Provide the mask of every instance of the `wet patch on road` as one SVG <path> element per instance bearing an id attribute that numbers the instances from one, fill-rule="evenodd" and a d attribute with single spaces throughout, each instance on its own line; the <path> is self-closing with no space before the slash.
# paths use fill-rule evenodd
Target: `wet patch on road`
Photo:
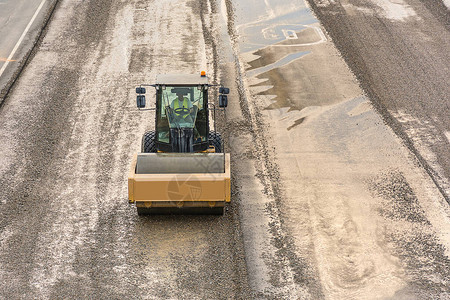
<path id="1" fill-rule="evenodd" d="M 246 74 L 251 77 L 256 76 L 260 74 L 265 73 L 273 69 L 279 68 L 289 64 L 294 61 L 309 53 L 309 52 L 305 51 L 301 51 L 301 52 L 292 53 L 287 55 L 276 62 L 271 64 L 265 65 L 258 68 L 254 68 L 250 70 L 247 70 Z"/>
<path id="2" fill-rule="evenodd" d="M 235 59 L 236 82 L 239 99 L 239 113 L 234 110 L 233 114 L 240 114 L 244 120 L 249 120 L 249 126 L 239 133 L 233 128 L 232 135 L 235 141 L 233 149 L 237 153 L 252 152 L 255 159 L 251 161 L 240 155 L 234 170 L 239 176 L 240 205 L 241 209 L 243 231 L 251 286 L 257 297 L 270 298 L 283 298 L 322 297 L 322 293 L 314 265 L 310 261 L 310 257 L 299 255 L 295 250 L 292 238 L 283 221 L 283 184 L 280 180 L 278 167 L 274 160 L 273 143 L 270 139 L 261 109 L 256 106 L 247 89 L 244 72 L 241 65 L 238 40 L 238 35 L 233 26 L 236 19 L 233 12 L 240 9 L 227 2 L 227 12 L 232 14 L 228 20 L 228 27 L 231 40 L 233 44 Z M 269 33 L 280 33 L 286 39 L 282 29 L 287 29 L 280 26 L 273 31 L 269 30 L 263 31 L 267 38 Z M 295 36 L 288 29 L 285 33 L 289 36 Z"/>
<path id="3" fill-rule="evenodd" d="M 294 122 L 291 126 L 287 127 L 287 129 L 288 131 L 303 123 L 305 121 L 306 117 L 301 117 L 303 118 L 300 118 L 294 121 Z"/>

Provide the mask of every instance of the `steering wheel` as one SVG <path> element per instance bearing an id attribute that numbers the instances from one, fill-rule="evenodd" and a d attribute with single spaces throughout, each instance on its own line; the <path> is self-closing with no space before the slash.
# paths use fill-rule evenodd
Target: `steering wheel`
<path id="1" fill-rule="evenodd" d="M 180 107 L 182 108 L 178 108 L 174 109 L 174 112 L 179 115 L 185 115 L 190 113 L 190 110 L 184 107 Z"/>

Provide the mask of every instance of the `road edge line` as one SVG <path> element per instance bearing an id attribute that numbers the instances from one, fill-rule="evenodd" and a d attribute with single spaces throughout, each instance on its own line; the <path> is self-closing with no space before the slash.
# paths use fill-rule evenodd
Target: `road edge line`
<path id="1" fill-rule="evenodd" d="M 45 35 L 44 34 L 53 16 L 57 6 L 60 2 L 60 0 L 54 0 L 53 6 L 51 3 L 44 20 L 44 22 L 37 35 L 32 46 L 19 63 L 17 70 L 16 70 L 0 92 L 0 109 L 2 108 L 9 94 L 25 68 L 33 55 L 37 46 L 39 45 Z M 32 19 L 28 25 L 31 26 L 40 10 L 39 7 Z M 28 26 L 22 35 L 25 36 L 27 32 Z M 40 6 L 44 4 L 48 0 L 43 0 Z M 20 44 L 16 44 L 17 48 Z"/>

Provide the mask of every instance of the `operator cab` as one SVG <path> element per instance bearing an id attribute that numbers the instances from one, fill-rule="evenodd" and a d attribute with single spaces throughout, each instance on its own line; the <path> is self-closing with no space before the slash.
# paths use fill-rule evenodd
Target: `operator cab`
<path id="1" fill-rule="evenodd" d="M 203 71 L 200 75 L 189 74 L 179 75 L 158 75 L 156 79 L 156 83 L 152 85 L 156 90 L 156 111 L 154 141 L 156 151 L 181 153 L 188 152 L 200 152 L 205 151 L 209 148 L 211 136 L 209 129 L 208 88 L 215 85 L 208 85 L 208 79 Z M 141 86 L 136 89 L 137 95 L 137 104 L 138 108 L 145 108 L 145 88 Z M 219 105 L 222 109 L 227 106 L 227 99 L 226 95 L 230 91 L 226 88 L 220 87 Z"/>
<path id="2" fill-rule="evenodd" d="M 166 152 L 197 152 L 206 150 L 209 147 L 208 140 L 209 116 L 208 111 L 208 78 L 196 75 L 158 75 L 155 86 L 156 90 L 156 143 L 158 150 Z"/>

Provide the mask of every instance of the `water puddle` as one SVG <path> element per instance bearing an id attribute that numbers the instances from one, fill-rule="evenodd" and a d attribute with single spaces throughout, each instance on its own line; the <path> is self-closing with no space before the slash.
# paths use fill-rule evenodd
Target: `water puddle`
<path id="1" fill-rule="evenodd" d="M 297 39 L 297 33 L 305 29 L 309 25 L 317 22 L 310 10 L 302 0 L 296 3 L 286 0 L 267 0 L 263 1 L 251 0 L 239 1 L 236 5 L 236 26 L 240 36 L 239 43 L 241 53 L 252 52 L 270 45 L 273 45 L 288 39 Z"/>
<path id="2" fill-rule="evenodd" d="M 310 105 L 317 105 L 314 101 L 309 101 L 308 96 L 314 93 L 315 82 L 308 78 L 305 70 L 311 66 L 298 61 L 314 51 L 311 47 L 323 43 L 327 40 L 325 35 L 317 24 L 318 20 L 312 15 L 311 11 L 304 1 L 278 0 L 246 0 L 235 3 L 234 12 L 234 22 L 238 33 L 237 44 L 242 58 L 246 63 L 246 75 L 250 80 L 251 88 L 262 85 L 267 86 L 267 91 L 259 91 L 257 95 L 274 95 L 266 108 L 270 110 L 288 107 L 292 110 L 300 110 Z M 267 79 L 267 81 L 255 83 L 252 78 Z M 310 64 L 316 58 L 310 58 L 307 63 Z M 285 73 L 281 74 L 279 70 L 282 66 Z M 291 82 L 288 86 L 286 81 Z"/>
<path id="3" fill-rule="evenodd" d="M 278 68 L 286 65 L 297 59 L 298 59 L 307 54 L 311 52 L 307 51 L 300 51 L 302 52 L 298 52 L 290 54 L 275 62 L 259 68 L 253 69 L 249 71 L 246 72 L 247 76 L 251 77 L 256 76 L 276 68 Z"/>

